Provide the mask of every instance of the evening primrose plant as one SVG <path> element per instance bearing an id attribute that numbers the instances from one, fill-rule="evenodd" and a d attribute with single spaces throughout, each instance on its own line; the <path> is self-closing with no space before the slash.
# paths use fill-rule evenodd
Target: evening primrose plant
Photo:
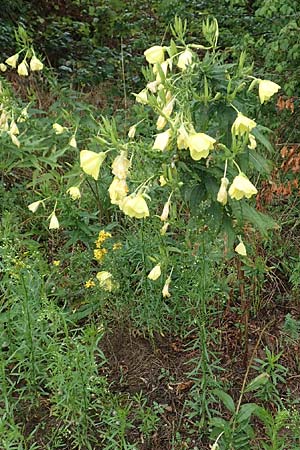
<path id="1" fill-rule="evenodd" d="M 241 232 L 245 222 L 251 222 L 262 234 L 275 225 L 273 221 L 257 211 L 251 204 L 258 191 L 258 176 L 267 174 L 269 165 L 264 156 L 264 146 L 270 151 L 271 145 L 253 114 L 255 104 L 267 102 L 281 87 L 270 80 L 256 79 L 252 74 L 252 67 L 246 64 L 246 53 L 241 53 L 238 61 L 227 63 L 217 46 L 219 32 L 217 20 L 209 17 L 203 22 L 202 33 L 209 45 L 188 43 L 186 36 L 187 23 L 176 17 L 172 29 L 173 37 L 168 45 L 155 45 L 143 52 L 148 65 L 143 71 L 146 81 L 145 89 L 135 95 L 136 101 L 146 109 L 151 120 L 147 130 L 149 136 L 135 137 L 143 119 L 138 121 L 129 128 L 128 139 L 119 139 L 114 123 L 105 119 L 100 127 L 98 138 L 102 152 L 82 150 L 80 154 L 81 167 L 86 174 L 98 180 L 100 176 L 100 168 L 104 162 L 111 164 L 113 179 L 108 189 L 112 204 L 116 205 L 127 216 L 139 219 L 144 219 L 158 212 L 151 209 L 150 201 L 155 198 L 158 186 L 163 187 L 167 199 L 174 190 L 194 213 L 207 215 L 207 222 L 219 232 L 226 232 L 231 249 L 237 232 Z M 137 182 L 135 174 L 136 161 L 140 161 L 142 151 L 148 161 L 152 161 L 150 177 L 149 166 L 145 172 L 147 179 Z M 162 178 L 165 184 L 158 183 Z"/>

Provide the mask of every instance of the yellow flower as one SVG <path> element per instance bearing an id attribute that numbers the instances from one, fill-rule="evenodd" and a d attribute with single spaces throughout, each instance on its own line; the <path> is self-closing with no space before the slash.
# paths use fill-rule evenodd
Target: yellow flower
<path id="1" fill-rule="evenodd" d="M 69 142 L 69 146 L 74 147 L 72 148 L 77 148 L 77 144 L 76 139 L 74 134 L 70 139 Z"/>
<path id="2" fill-rule="evenodd" d="M 85 287 L 86 289 L 87 287 L 87 289 L 95 286 L 95 282 L 90 278 L 87 282 L 86 280 Z"/>
<path id="3" fill-rule="evenodd" d="M 107 239 L 112 237 L 111 233 L 104 230 L 101 230 L 98 235 L 98 237 L 96 241 L 95 242 L 97 248 L 100 248 L 101 246 Z"/>
<path id="4" fill-rule="evenodd" d="M 96 153 L 88 150 L 82 150 L 80 153 L 80 165 L 84 172 L 91 176 L 96 180 L 98 180 L 100 168 L 106 156 L 105 152 Z"/>
<path id="5" fill-rule="evenodd" d="M 157 134 L 152 148 L 156 150 L 165 151 L 168 146 L 171 135 L 171 129 L 168 129 L 168 130 L 162 133 Z"/>
<path id="6" fill-rule="evenodd" d="M 67 191 L 67 192 L 71 197 L 74 200 L 80 199 L 81 198 L 81 194 L 79 188 L 75 186 L 70 187 Z"/>
<path id="7" fill-rule="evenodd" d="M 117 177 L 115 177 L 112 182 L 108 190 L 109 192 L 111 203 L 119 205 L 119 204 L 126 196 L 128 192 L 128 187 L 125 179 L 122 180 Z"/>
<path id="8" fill-rule="evenodd" d="M 36 201 L 28 205 L 28 209 L 34 213 L 36 212 L 39 206 L 42 202 L 41 199 L 40 201 Z"/>
<path id="9" fill-rule="evenodd" d="M 167 298 L 171 296 L 171 294 L 169 292 L 169 286 L 171 281 L 171 277 L 169 276 L 166 280 L 164 286 L 162 290 L 162 294 L 164 298 Z"/>
<path id="10" fill-rule="evenodd" d="M 172 113 L 174 104 L 174 99 L 171 99 L 162 110 L 163 115 L 161 115 L 158 117 L 156 125 L 158 130 L 160 130 L 164 128 L 167 123 L 167 118 L 169 118 Z"/>
<path id="11" fill-rule="evenodd" d="M 250 144 L 248 146 L 249 149 L 253 150 L 257 147 L 257 143 L 254 135 L 250 134 L 249 133 L 249 138 Z"/>
<path id="12" fill-rule="evenodd" d="M 265 101 L 266 101 L 270 99 L 274 94 L 278 92 L 278 91 L 281 87 L 277 84 L 271 81 L 267 80 L 259 80 L 259 97 L 262 105 Z"/>
<path id="13" fill-rule="evenodd" d="M 229 182 L 229 180 L 225 177 L 224 176 L 221 180 L 221 183 L 220 188 L 217 195 L 217 201 L 221 203 L 224 207 L 227 203 L 227 189 Z"/>
<path id="14" fill-rule="evenodd" d="M 132 94 L 135 96 L 136 102 L 146 105 L 148 102 L 148 98 L 147 91 L 148 90 L 144 89 L 142 91 L 137 94 Z"/>
<path id="15" fill-rule="evenodd" d="M 160 233 L 162 236 L 165 235 L 169 226 L 169 224 L 170 223 L 166 222 L 165 223 L 160 230 Z"/>
<path id="16" fill-rule="evenodd" d="M 120 242 L 115 243 L 113 245 L 113 249 L 112 247 L 113 251 L 114 251 L 118 250 L 122 248 L 122 243 Z"/>
<path id="17" fill-rule="evenodd" d="M 241 172 L 238 176 L 235 177 L 229 189 L 229 194 L 232 199 L 240 200 L 244 197 L 249 198 L 253 195 L 257 194 L 257 190 L 244 173 Z"/>
<path id="18" fill-rule="evenodd" d="M 127 215 L 130 217 L 140 218 L 144 218 L 149 216 L 149 210 L 146 202 L 142 195 L 143 194 L 132 194 L 129 196 L 124 198 L 122 202 L 120 202 L 119 206 L 122 211 Z"/>
<path id="19" fill-rule="evenodd" d="M 170 206 L 170 201 L 172 193 L 169 197 L 168 201 L 164 204 L 163 210 L 161 215 L 160 218 L 161 221 L 166 221 L 168 219 Z"/>
<path id="20" fill-rule="evenodd" d="M 162 71 L 165 77 L 166 77 L 167 73 L 169 68 L 171 68 L 172 64 L 170 59 L 169 59 L 159 64 Z M 158 68 L 158 64 L 155 64 L 153 68 L 153 73 L 156 74 L 156 81 L 158 84 L 162 83 L 161 75 L 160 74 Z"/>
<path id="21" fill-rule="evenodd" d="M 145 51 L 144 54 L 146 59 L 148 63 L 153 64 L 157 63 L 161 64 L 164 60 L 164 48 L 161 46 L 153 46 Z"/>
<path id="22" fill-rule="evenodd" d="M 104 258 L 108 251 L 106 248 L 97 248 L 93 250 L 94 256 L 94 258 L 99 262 L 101 262 Z"/>
<path id="23" fill-rule="evenodd" d="M 189 136 L 183 124 L 182 123 L 178 130 L 177 139 L 177 146 L 179 150 L 188 148 L 188 140 Z"/>
<path id="24" fill-rule="evenodd" d="M 238 254 L 242 256 L 246 256 L 247 254 L 246 248 L 243 242 L 241 241 L 235 248 L 235 250 Z"/>
<path id="25" fill-rule="evenodd" d="M 162 187 L 166 185 L 167 183 L 167 182 L 164 176 L 162 174 L 159 179 L 159 182 Z"/>
<path id="26" fill-rule="evenodd" d="M 62 134 L 63 134 L 66 129 L 66 127 L 64 127 L 57 123 L 54 123 L 52 126 L 52 127 L 57 135 Z"/>
<path id="27" fill-rule="evenodd" d="M 160 264 L 156 264 L 158 265 L 154 266 L 148 275 L 148 279 L 152 280 L 153 281 L 157 280 L 160 277 L 161 273 L 161 269 Z"/>
<path id="28" fill-rule="evenodd" d="M 209 136 L 204 133 L 193 133 L 188 136 L 188 140 L 187 141 L 190 152 L 192 159 L 196 160 L 196 161 L 207 157 L 209 153 L 209 151 L 213 149 L 214 144 L 216 141 L 215 139 Z"/>
<path id="29" fill-rule="evenodd" d="M 16 68 L 17 63 L 19 56 L 19 54 L 17 53 L 6 59 L 5 63 L 10 66 L 14 68 Z"/>
<path id="30" fill-rule="evenodd" d="M 186 71 L 187 66 L 191 64 L 193 56 L 193 52 L 187 48 L 184 52 L 181 53 L 178 59 L 178 61 L 177 66 L 184 71 L 185 69 Z"/>
<path id="31" fill-rule="evenodd" d="M 112 275 L 110 272 L 105 271 L 101 271 L 96 274 L 96 278 L 98 279 L 100 286 L 101 287 L 105 290 L 111 292 L 113 288 Z"/>
<path id="32" fill-rule="evenodd" d="M 21 64 L 18 65 L 18 69 L 17 70 L 19 75 L 22 76 L 28 76 L 28 66 L 25 60 L 23 60 Z"/>
<path id="33" fill-rule="evenodd" d="M 256 127 L 256 122 L 253 120 L 248 118 L 241 113 L 238 113 L 238 115 L 234 122 L 232 126 L 232 134 L 241 136 L 246 133 L 251 132 L 252 129 Z"/>
<path id="34" fill-rule="evenodd" d="M 7 70 L 7 66 L 5 64 L 1 63 L 0 64 L 0 69 L 3 73 L 4 72 Z"/>
<path id="35" fill-rule="evenodd" d="M 156 79 L 155 81 L 149 82 L 147 84 L 147 89 L 149 89 L 153 94 L 156 93 L 159 85 L 159 83 Z"/>
<path id="36" fill-rule="evenodd" d="M 10 136 L 13 143 L 15 145 L 19 148 L 20 146 L 20 142 L 18 138 L 13 134 L 10 133 Z"/>
<path id="37" fill-rule="evenodd" d="M 161 130 L 165 127 L 167 123 L 167 119 L 163 116 L 160 115 L 157 120 L 156 125 L 157 130 Z"/>
<path id="38" fill-rule="evenodd" d="M 132 139 L 135 137 L 136 129 L 136 125 L 134 125 L 130 127 L 128 132 L 128 136 L 131 140 Z"/>
<path id="39" fill-rule="evenodd" d="M 49 229 L 59 229 L 59 223 L 57 218 L 55 214 L 55 212 L 53 212 L 50 217 L 50 220 Z"/>
<path id="40" fill-rule="evenodd" d="M 121 151 L 120 155 L 117 156 L 114 160 L 112 164 L 112 173 L 121 180 L 122 180 L 126 179 L 129 169 L 130 165 L 130 161 L 127 159 L 125 151 Z"/>
<path id="41" fill-rule="evenodd" d="M 10 125 L 10 130 L 9 130 L 11 134 L 16 135 L 17 135 L 19 134 L 19 130 L 14 120 L 13 120 Z"/>
<path id="42" fill-rule="evenodd" d="M 30 67 L 31 71 L 40 71 L 42 70 L 44 65 L 43 64 L 35 55 L 31 57 L 30 63 Z"/>
<path id="43" fill-rule="evenodd" d="M 60 266 L 60 260 L 53 260 L 52 264 L 57 267 Z"/>

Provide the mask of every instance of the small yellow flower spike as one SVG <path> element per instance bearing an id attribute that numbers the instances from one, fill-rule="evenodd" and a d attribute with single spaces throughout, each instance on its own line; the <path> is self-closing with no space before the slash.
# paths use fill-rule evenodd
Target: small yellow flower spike
<path id="1" fill-rule="evenodd" d="M 153 281 L 157 280 L 160 277 L 161 273 L 161 269 L 160 264 L 156 264 L 158 265 L 154 266 L 148 275 L 148 279 L 152 280 Z"/>
<path id="2" fill-rule="evenodd" d="M 52 264 L 57 267 L 60 266 L 60 260 L 53 260 Z"/>
<path id="3" fill-rule="evenodd" d="M 36 201 L 28 205 L 28 209 L 32 212 L 35 213 L 37 210 L 39 206 L 42 203 L 41 199 L 40 201 Z"/>
<path id="4" fill-rule="evenodd" d="M 188 145 L 192 159 L 196 160 L 197 161 L 201 159 L 201 158 L 205 158 L 209 155 L 209 151 L 213 149 L 214 144 L 216 141 L 215 139 L 209 136 L 204 133 L 193 133 L 188 136 Z"/>
<path id="5" fill-rule="evenodd" d="M 17 71 L 20 76 L 28 76 L 28 66 L 25 60 L 23 60 L 18 66 L 18 67 Z"/>
<path id="6" fill-rule="evenodd" d="M 105 152 L 96 153 L 88 150 L 82 150 L 80 153 L 80 165 L 84 172 L 91 176 L 96 180 L 98 180 L 100 168 L 106 156 Z"/>
<path id="7" fill-rule="evenodd" d="M 267 80 L 259 80 L 259 97 L 262 105 L 265 101 L 266 101 L 270 99 L 275 93 L 277 93 L 281 86 L 271 81 Z"/>
<path id="8" fill-rule="evenodd" d="M 129 196 L 124 198 L 122 202 L 120 202 L 119 206 L 122 211 L 127 215 L 130 217 L 140 218 L 144 218 L 149 216 L 149 210 L 146 202 L 142 195 L 143 194 L 132 194 Z"/>
<path id="9" fill-rule="evenodd" d="M 13 68 L 16 68 L 17 63 L 19 56 L 19 54 L 17 53 L 6 59 L 5 63 Z"/>
<path id="10" fill-rule="evenodd" d="M 169 286 L 171 281 L 171 277 L 169 276 L 166 280 L 164 286 L 162 290 L 162 294 L 164 298 L 167 298 L 171 296 L 171 294 L 169 292 Z"/>
<path id="11" fill-rule="evenodd" d="M 1 72 L 5 72 L 7 70 L 7 66 L 3 63 L 0 63 L 0 70 Z"/>
<path id="12" fill-rule="evenodd" d="M 155 150 L 158 150 L 163 151 L 167 149 L 171 135 L 171 129 L 169 129 L 165 131 L 165 132 L 157 134 L 152 148 Z"/>
<path id="13" fill-rule="evenodd" d="M 43 64 L 35 55 L 31 57 L 30 63 L 30 67 L 31 71 L 40 71 L 42 70 L 44 65 Z"/>
<path id="14" fill-rule="evenodd" d="M 160 46 L 154 46 L 143 52 L 148 63 L 153 64 L 159 63 L 160 65 L 164 60 L 164 47 Z"/>
<path id="15" fill-rule="evenodd" d="M 117 177 L 115 177 L 112 182 L 108 190 L 109 192 L 111 203 L 119 205 L 119 204 L 126 196 L 128 192 L 128 187 L 125 179 L 122 180 Z"/>
<path id="16" fill-rule="evenodd" d="M 254 120 L 250 119 L 242 114 L 243 113 L 238 113 L 238 115 L 234 122 L 232 126 L 232 134 L 235 135 L 241 136 L 245 134 L 246 133 L 251 132 L 252 129 L 256 127 L 256 123 Z"/>
<path id="17" fill-rule="evenodd" d="M 113 289 L 112 274 L 109 272 L 105 271 L 101 271 L 96 274 L 96 278 L 98 279 L 101 289 L 102 288 L 107 291 L 111 292 Z"/>
<path id="18" fill-rule="evenodd" d="M 224 207 L 227 203 L 227 189 L 229 182 L 229 180 L 225 177 L 224 176 L 221 180 L 221 183 L 220 188 L 217 195 L 217 201 L 223 205 Z"/>
<path id="19" fill-rule="evenodd" d="M 184 71 L 185 69 L 186 71 L 187 66 L 191 64 L 193 56 L 193 52 L 189 49 L 187 48 L 186 50 L 179 55 L 177 66 Z"/>
<path id="20" fill-rule="evenodd" d="M 59 229 L 59 222 L 55 214 L 55 212 L 53 212 L 50 217 L 51 217 L 50 220 L 49 229 Z"/>
<path id="21" fill-rule="evenodd" d="M 249 198 L 253 195 L 257 195 L 257 190 L 244 173 L 240 172 L 240 174 L 234 178 L 234 179 L 229 189 L 229 194 L 232 199 L 240 200 L 244 197 Z"/>
<path id="22" fill-rule="evenodd" d="M 114 160 L 112 164 L 112 173 L 121 180 L 123 180 L 127 177 L 130 165 L 130 161 L 127 159 L 127 155 L 126 151 L 121 151 L 120 155 L 117 156 Z"/>
<path id="23" fill-rule="evenodd" d="M 71 197 L 73 200 L 77 200 L 81 198 L 81 194 L 79 188 L 75 186 L 70 187 L 67 191 L 67 192 Z"/>
<path id="24" fill-rule="evenodd" d="M 243 256 L 247 256 L 247 253 L 246 248 L 243 242 L 241 241 L 235 248 L 235 253 L 236 251 L 239 255 Z"/>

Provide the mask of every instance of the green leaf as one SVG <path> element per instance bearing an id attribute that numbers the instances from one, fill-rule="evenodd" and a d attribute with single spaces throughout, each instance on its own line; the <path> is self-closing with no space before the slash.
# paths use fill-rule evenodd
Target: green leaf
<path id="1" fill-rule="evenodd" d="M 270 377 L 268 373 L 264 372 L 253 379 L 247 386 L 245 390 L 245 392 L 249 392 L 253 391 L 266 384 Z"/>
<path id="2" fill-rule="evenodd" d="M 266 159 L 254 150 L 249 151 L 249 160 L 250 162 L 257 171 L 263 174 L 270 174 L 272 169 L 272 162 Z"/>
<path id="3" fill-rule="evenodd" d="M 274 149 L 271 143 L 266 137 L 266 136 L 262 134 L 260 130 L 259 131 L 258 127 L 255 127 L 251 132 L 260 143 L 269 151 L 271 155 L 274 155 Z M 259 128 L 262 129 L 268 130 L 267 128 L 263 127 L 260 126 Z"/>
<path id="4" fill-rule="evenodd" d="M 257 404 L 253 403 L 247 403 L 242 405 L 239 412 L 237 416 L 237 422 L 240 423 L 241 423 L 249 419 L 253 413 L 257 410 L 258 406 Z"/>
<path id="5" fill-rule="evenodd" d="M 235 412 L 235 407 L 234 402 L 231 396 L 222 390 L 218 389 L 214 389 L 216 390 L 213 390 L 213 394 L 217 396 L 223 403 L 228 410 L 233 413 Z"/>
<path id="6" fill-rule="evenodd" d="M 258 211 L 247 203 L 243 201 L 233 201 L 231 204 L 233 213 L 236 218 L 242 222 L 250 222 L 254 227 L 258 229 L 262 236 L 267 237 L 268 234 L 268 230 L 273 229 L 278 229 L 279 225 L 269 216 Z"/>

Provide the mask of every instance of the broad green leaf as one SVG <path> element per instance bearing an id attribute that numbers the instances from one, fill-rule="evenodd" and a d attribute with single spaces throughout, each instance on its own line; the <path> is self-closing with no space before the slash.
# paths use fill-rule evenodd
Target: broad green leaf
<path id="1" fill-rule="evenodd" d="M 213 390 L 213 394 L 217 396 L 223 403 L 228 410 L 233 413 L 235 412 L 235 407 L 234 402 L 231 396 L 222 390 L 218 389 L 214 389 L 216 390 Z"/>
<path id="2" fill-rule="evenodd" d="M 245 392 L 248 392 L 253 391 L 266 384 L 270 377 L 268 373 L 264 372 L 253 379 L 246 387 Z"/>
<path id="3" fill-rule="evenodd" d="M 239 412 L 237 416 L 237 422 L 240 423 L 241 423 L 249 419 L 254 412 L 255 412 L 258 407 L 259 406 L 254 403 L 247 403 L 242 405 Z"/>

